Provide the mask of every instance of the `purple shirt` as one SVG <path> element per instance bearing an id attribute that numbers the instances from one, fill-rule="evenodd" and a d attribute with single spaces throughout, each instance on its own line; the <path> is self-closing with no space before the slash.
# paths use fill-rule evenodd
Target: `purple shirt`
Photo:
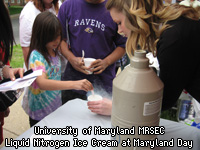
<path id="1" fill-rule="evenodd" d="M 64 37 L 67 38 L 66 29 L 66 20 L 68 21 L 68 25 L 69 37 L 71 49 L 73 53 L 76 57 L 81 57 L 83 49 L 85 52 L 85 58 L 89 57 L 97 59 L 103 59 L 113 52 L 117 46 L 125 47 L 126 39 L 117 33 L 118 28 L 116 23 L 114 23 L 110 15 L 109 11 L 106 10 L 105 5 L 107 0 L 102 3 L 98 4 L 94 4 L 88 3 L 84 0 L 66 0 L 62 5 L 59 11 L 58 17 L 62 25 L 63 29 Z M 112 81 L 115 76 L 115 64 L 110 65 L 105 71 L 98 75 L 86 75 L 77 71 L 72 67 L 69 62 L 65 71 L 64 80 L 77 80 L 86 78 L 94 84 L 101 85 L 108 92 L 112 92 Z"/>

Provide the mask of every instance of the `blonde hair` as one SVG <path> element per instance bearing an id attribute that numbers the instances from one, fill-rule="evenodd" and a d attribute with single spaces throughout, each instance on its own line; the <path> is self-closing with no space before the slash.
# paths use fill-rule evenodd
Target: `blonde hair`
<path id="1" fill-rule="evenodd" d="M 126 21 L 125 23 L 127 28 L 131 30 L 131 33 L 127 40 L 126 46 L 126 50 L 129 57 L 133 56 L 134 52 L 134 50 L 138 49 L 138 45 L 141 49 L 147 50 L 153 53 L 154 56 L 158 55 L 157 54 L 156 49 L 156 45 L 162 32 L 168 28 L 170 27 L 167 23 L 168 21 L 177 19 L 178 17 L 183 16 L 194 20 L 198 20 L 200 16 L 199 17 L 199 13 L 194 9 L 195 8 L 182 6 L 178 4 L 173 4 L 168 6 L 164 6 L 163 4 L 163 0 L 108 0 L 106 6 L 106 7 L 109 11 L 111 8 L 115 8 L 118 12 L 122 12 L 126 17 Z"/>

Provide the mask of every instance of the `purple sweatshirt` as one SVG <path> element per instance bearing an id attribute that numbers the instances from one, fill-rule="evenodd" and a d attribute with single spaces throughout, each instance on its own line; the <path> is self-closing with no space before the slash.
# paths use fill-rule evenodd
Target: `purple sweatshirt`
<path id="1" fill-rule="evenodd" d="M 66 0 L 61 6 L 58 16 L 63 28 L 64 38 L 67 38 L 66 29 L 66 19 L 68 23 L 68 28 L 71 50 L 76 57 L 81 57 L 83 49 L 85 52 L 85 58 L 89 57 L 97 59 L 103 59 L 113 52 L 116 47 L 125 47 L 126 39 L 117 33 L 118 28 L 116 22 L 115 24 L 110 15 L 109 11 L 106 10 L 105 5 L 107 0 L 102 3 L 98 4 L 94 4 L 88 3 L 84 0 Z M 112 82 L 115 76 L 115 64 L 110 65 L 109 67 L 100 74 L 96 75 L 86 75 L 82 73 L 77 71 L 72 67 L 70 63 L 68 63 L 64 75 L 64 80 L 78 80 L 86 78 L 90 81 L 95 85 L 99 85 L 103 88 L 108 92 L 112 92 Z"/>

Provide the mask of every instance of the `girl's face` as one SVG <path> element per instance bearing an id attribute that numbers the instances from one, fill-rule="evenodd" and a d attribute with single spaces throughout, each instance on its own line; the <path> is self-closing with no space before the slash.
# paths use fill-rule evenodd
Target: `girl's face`
<path id="1" fill-rule="evenodd" d="M 50 52 L 57 48 L 59 45 L 61 41 L 61 36 L 58 36 L 55 40 L 48 43 L 46 45 L 47 50 Z"/>
<path id="2" fill-rule="evenodd" d="M 118 33 L 125 36 L 126 37 L 130 36 L 131 30 L 126 27 L 125 22 L 126 17 L 125 16 L 122 12 L 118 12 L 115 8 L 111 8 L 110 13 L 113 20 L 115 22 L 118 24 Z"/>

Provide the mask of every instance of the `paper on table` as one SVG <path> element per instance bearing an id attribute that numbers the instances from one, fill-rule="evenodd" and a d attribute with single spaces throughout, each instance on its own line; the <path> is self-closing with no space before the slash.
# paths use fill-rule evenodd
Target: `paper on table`
<path id="1" fill-rule="evenodd" d="M 30 86 L 32 83 L 37 77 L 38 76 L 42 75 L 42 70 L 37 70 L 35 71 L 34 71 L 31 73 L 27 75 L 22 78 L 18 78 L 14 81 L 10 81 L 0 84 L 0 91 L 4 91 L 15 90 L 25 87 Z"/>

